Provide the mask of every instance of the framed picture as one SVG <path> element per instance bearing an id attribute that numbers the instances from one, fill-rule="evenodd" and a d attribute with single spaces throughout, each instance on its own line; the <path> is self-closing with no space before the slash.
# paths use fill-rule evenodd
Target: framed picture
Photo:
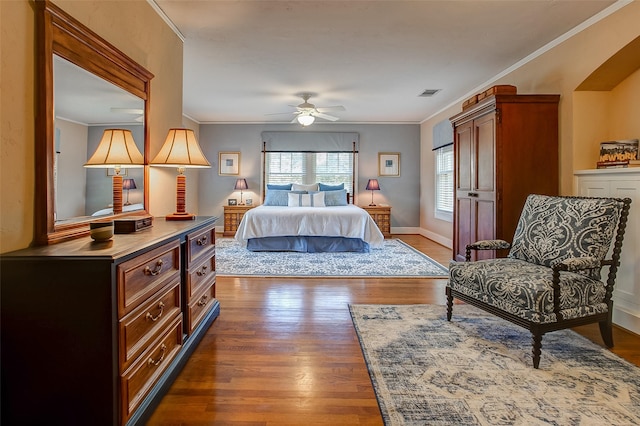
<path id="1" fill-rule="evenodd" d="M 247 198 L 245 201 L 245 203 L 247 206 L 251 206 L 253 203 L 252 204 L 252 200 L 251 198 Z"/>
<path id="2" fill-rule="evenodd" d="M 399 177 L 400 175 L 400 153 L 396 153 L 380 152 L 378 155 L 378 164 L 379 162 L 378 176 Z"/>
<path id="3" fill-rule="evenodd" d="M 240 152 L 219 152 L 219 175 L 239 175 L 240 169 Z"/>
<path id="4" fill-rule="evenodd" d="M 116 175 L 115 170 L 114 168 L 107 168 L 106 171 L 106 175 L 109 176 L 114 176 Z M 126 168 L 121 168 L 120 173 L 118 173 L 122 176 L 126 176 L 129 174 L 127 173 L 128 169 Z"/>
<path id="5" fill-rule="evenodd" d="M 231 206 L 236 206 L 237 204 L 237 199 L 228 199 L 228 205 Z"/>
<path id="6" fill-rule="evenodd" d="M 627 140 L 619 140 L 600 142 L 600 151 L 599 162 L 626 162 L 634 160 L 638 160 L 639 148 L 639 139 L 631 139 Z"/>

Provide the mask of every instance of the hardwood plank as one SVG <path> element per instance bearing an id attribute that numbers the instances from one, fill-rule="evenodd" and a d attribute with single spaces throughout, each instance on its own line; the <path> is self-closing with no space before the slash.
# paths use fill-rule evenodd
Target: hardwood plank
<path id="1" fill-rule="evenodd" d="M 377 402 L 348 309 L 348 304 L 445 304 L 445 279 L 401 279 L 245 278 L 217 277 L 217 296 L 221 304 L 221 315 L 214 323 L 149 421 L 148 425 L 297 425 L 302 424 L 383 425 Z M 640 337 L 617 327 L 614 331 L 614 353 L 640 366 Z M 446 266 L 452 255 L 451 250 L 416 234 L 397 237 Z M 579 327 L 578 332 L 602 346 L 598 326 Z"/>

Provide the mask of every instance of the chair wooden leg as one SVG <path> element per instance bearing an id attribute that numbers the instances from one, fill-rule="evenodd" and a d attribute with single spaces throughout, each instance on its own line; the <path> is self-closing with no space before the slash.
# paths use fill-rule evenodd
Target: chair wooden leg
<path id="1" fill-rule="evenodd" d="M 452 317 L 453 297 L 449 288 L 447 286 L 446 290 L 447 300 L 447 320 L 450 321 Z"/>
<path id="2" fill-rule="evenodd" d="M 532 337 L 533 345 L 532 349 L 533 359 L 533 364 L 534 368 L 538 369 L 540 361 L 541 349 L 542 334 L 538 332 L 532 332 Z"/>
<path id="3" fill-rule="evenodd" d="M 608 348 L 610 348 L 614 346 L 613 340 L 612 327 L 611 321 L 606 320 L 604 321 L 600 321 L 599 324 L 600 331 L 603 341 Z"/>

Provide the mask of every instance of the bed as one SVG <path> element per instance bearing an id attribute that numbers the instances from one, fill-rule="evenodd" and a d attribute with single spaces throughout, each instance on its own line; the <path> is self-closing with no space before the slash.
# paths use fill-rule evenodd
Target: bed
<path id="1" fill-rule="evenodd" d="M 252 251 L 338 252 L 369 252 L 371 248 L 379 248 L 383 245 L 384 237 L 374 221 L 366 211 L 354 205 L 345 203 L 332 203 L 331 199 L 346 198 L 345 191 L 302 191 L 270 190 L 264 204 L 247 211 L 244 215 L 235 235 L 235 239 Z M 277 198 L 283 199 L 286 194 L 287 204 L 273 202 L 270 198 Z M 324 203 L 325 195 L 328 203 Z"/>

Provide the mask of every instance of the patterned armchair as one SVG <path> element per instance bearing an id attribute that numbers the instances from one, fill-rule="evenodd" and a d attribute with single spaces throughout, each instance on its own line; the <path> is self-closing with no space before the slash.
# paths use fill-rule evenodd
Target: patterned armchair
<path id="1" fill-rule="evenodd" d="M 451 261 L 449 281 L 446 288 L 447 302 L 447 320 L 451 320 L 454 297 L 523 327 L 531 331 L 533 342 L 533 366 L 538 369 L 540 361 L 542 335 L 548 332 L 590 323 L 598 322 L 604 343 L 609 347 L 613 347 L 612 328 L 612 296 L 631 200 L 610 198 L 554 197 L 539 195 L 528 195 L 511 244 L 501 240 L 480 241 L 467 246 L 466 262 Z M 509 249 L 508 257 L 470 262 L 471 250 L 486 250 Z M 609 267 L 606 282 L 601 281 L 601 269 L 604 265 Z M 613 242 L 613 248 L 610 259 L 605 259 Z"/>

